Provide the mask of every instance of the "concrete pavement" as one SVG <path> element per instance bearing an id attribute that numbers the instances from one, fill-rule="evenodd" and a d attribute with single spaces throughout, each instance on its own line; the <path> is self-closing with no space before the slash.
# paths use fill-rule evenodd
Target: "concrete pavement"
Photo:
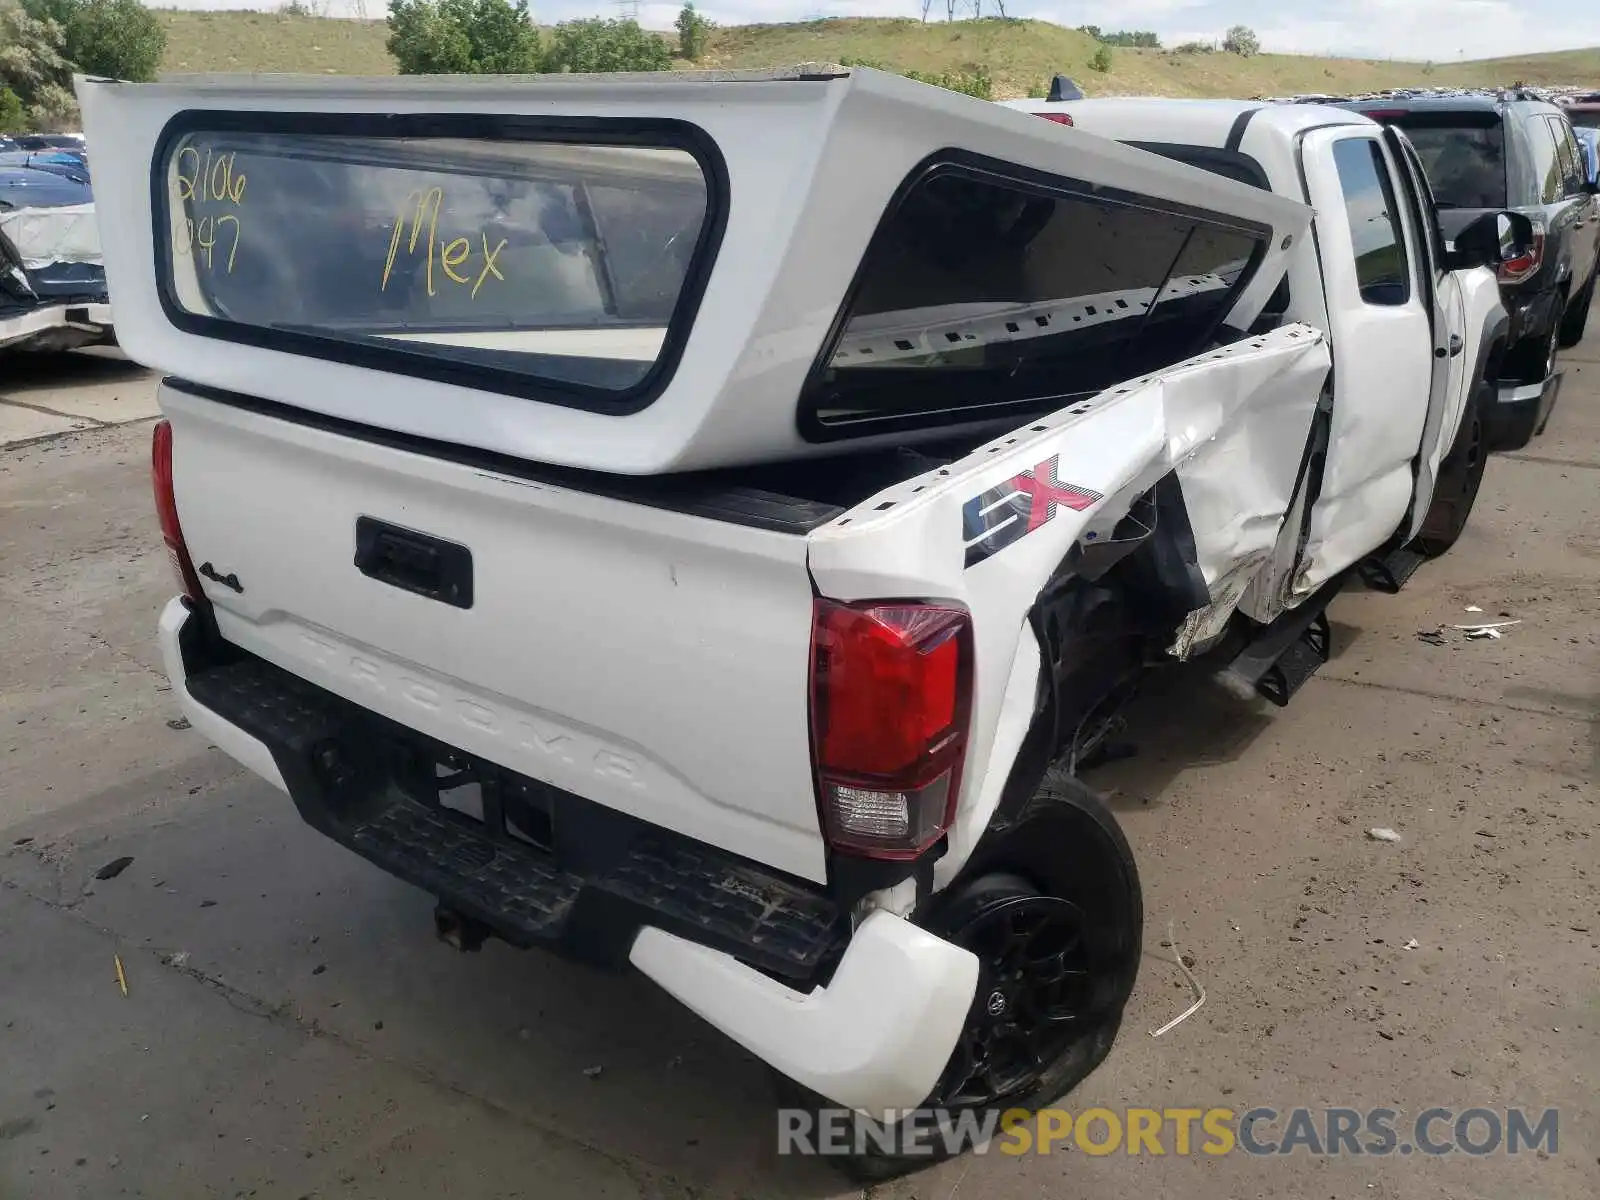
<path id="1" fill-rule="evenodd" d="M 156 376 L 126 359 L 114 348 L 96 348 L 69 354 L 9 354 L 0 359 L 0 448 L 67 432 L 102 427 L 156 416 Z"/>
<path id="2" fill-rule="evenodd" d="M 0 1197 L 261 1196 L 817 1197 L 859 1194 L 818 1163 L 776 1158 L 772 1093 L 764 1069 L 638 977 L 605 975 L 492 943 L 480 955 L 456 956 L 432 939 L 429 900 L 306 830 L 285 800 L 180 728 L 152 644 L 155 615 L 170 586 L 147 495 L 148 422 L 86 429 L 0 451 L 0 672 Z M 1600 755 L 1600 335 L 1569 356 L 1569 382 L 1550 429 L 1527 452 L 1493 461 L 1468 535 L 1397 597 L 1352 590 L 1333 605 L 1337 658 L 1284 710 L 1238 702 L 1202 681 L 1177 677 L 1143 700 L 1132 732 L 1144 753 L 1100 772 L 1142 864 L 1147 908 L 1146 963 L 1119 1042 L 1107 1064 L 1063 1103 L 1068 1107 L 1318 1105 L 1560 1108 L 1562 1141 L 1554 1156 L 1336 1159 L 1057 1154 L 967 1157 L 871 1191 L 876 1198 L 1353 1197 L 1535 1196 L 1558 1200 L 1600 1195 L 1600 887 L 1594 838 Z M 1158 1041 L 1147 1033 L 1187 1005 L 1187 988 L 1159 945 L 1169 921 L 1210 997 L 1198 1015 Z M 1501 641 L 1424 643 L 1416 631 L 1479 619 L 1520 619 Z M 72 386 L 42 404 L 64 420 L 109 419 Z M 130 370 L 111 390 L 136 397 L 149 379 Z M 1368 841 L 1365 828 L 1398 828 L 1399 846 Z M 94 872 L 123 856 L 133 861 L 112 880 Z M 112 955 L 122 957 L 130 995 L 119 992 Z"/>

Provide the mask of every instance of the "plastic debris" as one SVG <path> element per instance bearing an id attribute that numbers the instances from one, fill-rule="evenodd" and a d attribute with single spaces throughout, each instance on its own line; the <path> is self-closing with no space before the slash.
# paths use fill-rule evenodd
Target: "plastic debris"
<path id="1" fill-rule="evenodd" d="M 1406 950 L 1413 950 L 1419 948 L 1420 942 L 1415 938 L 1410 938 L 1402 948 Z"/>
<path id="2" fill-rule="evenodd" d="M 1500 640 L 1503 636 L 1498 629 L 1490 627 L 1462 631 L 1467 640 L 1484 640 L 1491 639 Z"/>
<path id="3" fill-rule="evenodd" d="M 1393 829 L 1384 827 L 1375 827 L 1367 829 L 1367 837 L 1372 840 L 1390 843 L 1398 843 L 1402 841 L 1401 835 Z"/>
<path id="4" fill-rule="evenodd" d="M 1484 610 L 1480 606 L 1474 605 L 1465 605 L 1465 611 L 1470 612 L 1483 612 Z"/>
<path id="5" fill-rule="evenodd" d="M 1451 628 L 1471 636 L 1476 635 L 1501 636 L 1495 631 L 1522 623 L 1520 619 L 1489 623 L 1466 625 L 1453 625 Z"/>
<path id="6" fill-rule="evenodd" d="M 1431 645 L 1442 646 L 1446 644 L 1442 625 L 1431 630 L 1418 630 L 1416 636 L 1419 640 Z"/>
<path id="7" fill-rule="evenodd" d="M 125 970 L 120 955 L 114 955 L 114 963 L 117 980 L 122 996 L 126 998 L 129 994 Z"/>
<path id="8" fill-rule="evenodd" d="M 1177 1016 L 1159 1028 L 1150 1032 L 1151 1038 L 1158 1038 L 1184 1022 L 1202 1007 L 1206 999 L 1206 992 L 1186 963 L 1175 942 L 1172 922 L 1168 922 L 1168 936 L 1165 945 L 1171 949 L 1174 961 L 1188 983 L 1195 997 L 1193 1003 Z"/>
<path id="9" fill-rule="evenodd" d="M 596 1079 L 603 1073 L 603 1067 L 599 1065 L 583 1068 L 583 1074 L 590 1079 Z"/>

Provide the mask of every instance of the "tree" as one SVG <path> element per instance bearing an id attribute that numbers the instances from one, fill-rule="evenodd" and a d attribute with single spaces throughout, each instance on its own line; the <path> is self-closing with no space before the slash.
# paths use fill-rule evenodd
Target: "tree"
<path id="1" fill-rule="evenodd" d="M 1223 46 L 1225 51 L 1244 57 L 1252 57 L 1260 52 L 1259 38 L 1250 27 L 1242 25 L 1235 25 L 1228 30 L 1225 36 Z"/>
<path id="2" fill-rule="evenodd" d="M 166 32 L 155 14 L 136 0 L 58 0 L 54 7 L 64 10 L 64 19 L 58 18 L 63 28 L 65 57 L 82 73 L 132 81 L 154 80 L 166 47 Z"/>
<path id="3" fill-rule="evenodd" d="M 26 109 L 17 94 L 8 87 L 0 86 L 0 133 L 14 133 L 26 131 L 27 119 Z"/>
<path id="4" fill-rule="evenodd" d="M 676 20 L 676 28 L 678 32 L 680 52 L 682 57 L 690 61 L 698 61 L 707 47 L 712 26 L 710 21 L 699 14 L 691 0 L 688 1 L 680 11 Z"/>
<path id="5" fill-rule="evenodd" d="M 41 130 L 64 126 L 75 120 L 75 105 L 70 85 L 71 67 L 62 52 L 63 36 L 61 26 L 54 20 L 32 16 L 17 0 L 0 0 L 0 86 L 13 94 L 24 109 L 22 124 Z"/>
<path id="6" fill-rule="evenodd" d="M 402 74 L 477 73 L 535 73 L 541 68 L 539 35 L 529 15 L 527 0 L 394 0 L 389 9 L 387 47 Z"/>
<path id="7" fill-rule="evenodd" d="M 1113 61 L 1111 50 L 1107 45 L 1101 44 L 1089 61 L 1090 69 L 1100 73 L 1105 73 L 1110 71 Z"/>
<path id="8" fill-rule="evenodd" d="M 560 23 L 555 27 L 550 48 L 542 65 L 545 71 L 596 72 L 665 70 L 671 66 L 671 54 L 666 42 L 660 37 L 644 30 L 632 19 L 613 19 L 583 18 Z"/>

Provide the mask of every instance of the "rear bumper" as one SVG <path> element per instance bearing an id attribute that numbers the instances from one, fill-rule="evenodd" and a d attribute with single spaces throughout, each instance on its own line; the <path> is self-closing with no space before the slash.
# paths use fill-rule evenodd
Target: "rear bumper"
<path id="1" fill-rule="evenodd" d="M 252 656 L 216 644 L 182 600 L 174 599 L 161 614 L 160 637 L 165 664 L 189 721 L 218 747 L 290 795 L 303 818 L 316 829 L 519 945 L 551 948 L 565 956 L 611 966 L 633 965 L 712 1024 L 783 1073 L 838 1104 L 869 1112 L 916 1106 L 931 1092 L 965 1021 L 978 980 L 975 956 L 885 911 L 872 912 L 854 929 L 823 892 L 707 846 L 485 764 L 474 764 L 506 804 L 495 827 L 485 798 L 483 821 L 420 799 L 397 756 L 423 755 L 431 779 L 436 755 L 451 752 Z M 504 815 L 513 801 L 525 807 L 548 806 L 549 847 L 509 836 Z"/>
<path id="2" fill-rule="evenodd" d="M 1542 432 L 1557 401 L 1564 376 L 1558 370 L 1542 383 L 1530 384 L 1504 384 L 1499 387 L 1489 426 L 1489 447 L 1492 452 L 1508 452 L 1523 449 L 1537 434 Z"/>

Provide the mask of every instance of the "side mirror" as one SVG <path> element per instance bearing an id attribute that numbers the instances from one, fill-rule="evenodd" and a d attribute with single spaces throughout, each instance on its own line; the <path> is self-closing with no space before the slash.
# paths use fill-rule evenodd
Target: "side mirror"
<path id="1" fill-rule="evenodd" d="M 1487 213 L 1473 221 L 1455 236 L 1451 265 L 1455 270 L 1481 266 L 1497 268 L 1504 263 L 1532 254 L 1535 240 L 1533 225 L 1529 218 L 1519 213 L 1501 211 Z"/>

